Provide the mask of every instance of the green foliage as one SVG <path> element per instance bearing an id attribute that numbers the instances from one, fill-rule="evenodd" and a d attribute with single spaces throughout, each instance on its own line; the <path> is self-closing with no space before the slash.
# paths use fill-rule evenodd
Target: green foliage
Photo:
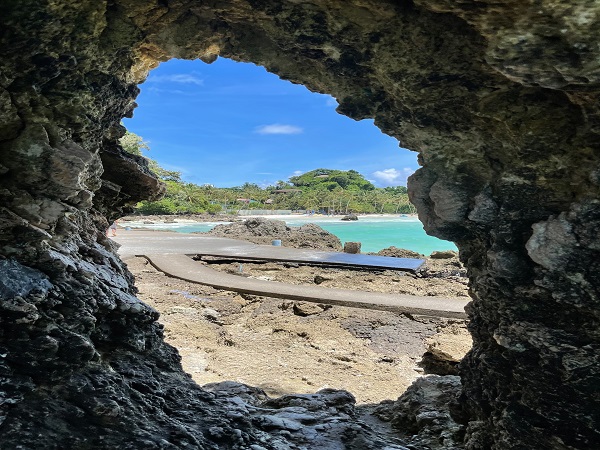
<path id="1" fill-rule="evenodd" d="M 124 151 L 135 155 L 142 156 L 142 151 L 149 151 L 150 149 L 147 142 L 144 141 L 143 138 L 132 132 L 126 131 L 125 136 L 121 137 L 119 141 Z"/>
<path id="2" fill-rule="evenodd" d="M 407 187 L 403 186 L 391 186 L 383 188 L 384 191 L 394 194 L 407 194 Z"/>
<path id="3" fill-rule="evenodd" d="M 222 208 L 221 205 L 217 204 L 209 204 L 206 209 L 206 212 L 210 214 L 215 214 L 221 212 Z"/>
<path id="4" fill-rule="evenodd" d="M 151 151 L 148 142 L 144 141 L 142 137 L 132 132 L 126 131 L 125 135 L 119 140 L 123 150 L 129 153 L 144 157 L 148 162 L 149 169 L 160 179 L 164 181 L 174 181 L 181 182 L 181 172 L 168 170 L 161 167 L 155 160 L 148 158 L 143 155 L 143 151 Z"/>
<path id="5" fill-rule="evenodd" d="M 156 174 L 158 178 L 164 181 L 170 181 L 181 182 L 181 172 L 177 171 L 171 171 L 163 168 L 154 160 L 147 158 L 148 162 L 149 169 L 155 174 Z"/>
<path id="6" fill-rule="evenodd" d="M 166 196 L 160 201 L 139 203 L 137 210 L 143 214 L 195 214 L 204 213 L 215 214 L 221 212 L 233 213 L 240 209 L 271 209 L 314 210 L 325 214 L 370 213 L 404 214 L 415 213 L 415 207 L 409 202 L 405 187 L 375 188 L 357 172 L 328 171 L 324 173 L 326 169 L 309 172 L 308 178 L 303 175 L 291 178 L 292 184 L 281 181 L 275 185 L 264 189 L 253 183 L 248 183 L 232 188 L 216 188 L 210 185 L 201 186 L 181 181 L 179 175 L 172 178 L 163 177 L 167 188 Z M 315 179 L 319 174 L 328 176 Z M 289 192 L 276 192 L 282 190 L 289 190 Z M 349 172 L 352 176 L 344 177 Z"/>
<path id="7" fill-rule="evenodd" d="M 348 171 L 333 170 L 321 168 L 296 176 L 290 178 L 290 182 L 297 187 L 317 187 L 323 184 L 327 190 L 331 191 L 338 187 L 345 189 L 366 190 L 372 190 L 376 187 L 356 171 L 352 170 Z"/>

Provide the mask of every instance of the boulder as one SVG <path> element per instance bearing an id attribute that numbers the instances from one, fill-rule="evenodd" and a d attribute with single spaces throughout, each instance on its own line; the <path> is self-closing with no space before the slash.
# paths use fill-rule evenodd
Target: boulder
<path id="1" fill-rule="evenodd" d="M 340 220 L 345 221 L 356 221 L 358 220 L 358 216 L 355 214 L 348 214 L 341 218 Z"/>
<path id="2" fill-rule="evenodd" d="M 394 246 L 390 246 L 381 250 L 375 254 L 379 256 L 383 256 L 403 258 L 414 258 L 421 259 L 425 258 L 425 256 L 417 252 L 410 250 L 398 248 Z"/>
<path id="3" fill-rule="evenodd" d="M 346 242 L 343 249 L 344 253 L 355 254 L 359 254 L 361 251 L 361 243 L 359 242 Z"/>
<path id="4" fill-rule="evenodd" d="M 468 331 L 464 325 L 452 324 L 443 328 L 436 334 L 428 338 L 426 342 L 427 350 L 419 364 L 428 374 L 445 375 L 458 375 L 458 367 L 460 362 L 471 348 L 472 344 Z"/>
<path id="5" fill-rule="evenodd" d="M 431 253 L 430 258 L 435 259 L 449 259 L 454 258 L 458 256 L 458 252 L 450 250 L 445 250 L 447 251 L 435 251 Z"/>
<path id="6" fill-rule="evenodd" d="M 331 251 L 342 251 L 342 246 L 340 240 L 334 235 L 324 230 L 319 226 L 315 224 L 306 224 L 299 227 L 288 227 L 284 221 L 261 218 L 252 218 L 244 221 L 227 224 L 219 224 L 206 233 L 215 236 L 246 240 L 258 244 L 271 245 L 273 240 L 281 240 L 282 246 L 296 248 L 310 248 Z"/>

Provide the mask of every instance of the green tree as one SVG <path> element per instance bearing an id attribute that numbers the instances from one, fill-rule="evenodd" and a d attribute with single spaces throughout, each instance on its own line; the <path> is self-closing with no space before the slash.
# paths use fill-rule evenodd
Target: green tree
<path id="1" fill-rule="evenodd" d="M 139 156 L 143 156 L 142 151 L 149 151 L 150 149 L 148 144 L 143 138 L 136 134 L 128 131 L 126 131 L 125 135 L 120 138 L 119 142 L 123 150 L 131 154 L 134 154 Z"/>

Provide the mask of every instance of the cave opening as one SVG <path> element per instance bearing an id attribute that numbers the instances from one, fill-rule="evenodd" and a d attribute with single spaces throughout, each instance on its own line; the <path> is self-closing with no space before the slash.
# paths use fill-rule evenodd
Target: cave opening
<path id="1" fill-rule="evenodd" d="M 286 82 L 256 66 L 220 58 L 208 65 L 200 61 L 169 60 L 150 72 L 141 89 L 132 118 L 122 121 L 127 129 L 143 137 L 151 149 L 147 155 L 168 170 L 182 171 L 182 181 L 231 187 L 250 182 L 268 186 L 305 170 L 320 168 L 355 170 L 380 179 L 366 180 L 380 187 L 396 183 L 406 184 L 406 177 L 416 170 L 416 154 L 400 148 L 396 139 L 383 135 L 367 118 L 357 122 L 334 112 L 337 102 L 329 96 L 309 92 L 306 88 Z M 349 390 L 363 404 L 396 398 L 422 370 L 418 363 L 426 350 L 425 340 L 436 338 L 437 345 L 446 338 L 455 340 L 460 354 L 471 344 L 463 326 L 444 320 L 429 319 L 430 326 L 391 314 L 376 312 L 329 312 L 330 330 L 325 334 L 319 321 L 295 324 L 290 330 L 270 317 L 278 314 L 288 318 L 312 316 L 328 310 L 328 306 L 312 307 L 308 304 L 265 299 L 262 330 L 253 330 L 245 311 L 232 316 L 248 334 L 243 340 L 227 322 L 221 331 L 229 334 L 227 346 L 211 345 L 211 333 L 204 335 L 204 345 L 190 344 L 190 327 L 203 327 L 191 316 L 204 313 L 191 301 L 186 307 L 180 303 L 198 296 L 207 289 L 187 285 L 175 287 L 175 280 L 163 282 L 170 287 L 164 291 L 146 275 L 151 268 L 138 259 L 127 264 L 136 277 L 141 299 L 160 311 L 171 343 L 180 351 L 184 368 L 200 384 L 233 379 L 264 389 L 270 395 L 312 392 L 324 387 Z M 120 226 L 168 230 L 204 230 L 203 225 L 166 222 L 148 217 L 141 219 L 129 216 Z M 331 286 L 369 289 L 390 281 L 381 275 L 348 271 L 343 285 L 337 278 Z M 451 244 L 413 231 L 403 231 L 413 238 L 404 239 L 416 254 L 454 248 Z M 250 268 L 258 272 L 258 279 L 284 275 L 280 267 L 244 264 L 245 276 L 250 276 Z M 308 272 L 300 278 L 314 286 L 313 278 L 332 277 L 332 272 L 296 268 L 289 271 Z M 448 364 L 450 373 L 456 374 L 457 355 L 451 354 L 428 366 Z M 416 294 L 441 295 L 442 288 L 427 289 L 423 283 L 409 291 Z M 464 277 L 447 295 L 465 297 Z M 370 250 L 368 242 L 363 242 L 364 251 L 378 251 L 399 243 L 392 241 Z M 404 216 L 395 226 L 413 228 L 413 221 Z M 376 350 L 358 344 L 358 337 L 369 342 Z M 302 217 L 292 216 L 291 225 L 300 226 Z M 279 331 L 261 337 L 268 325 Z M 345 322 L 355 322 L 352 326 L 343 325 L 337 315 L 346 316 Z M 206 229 L 228 216 L 216 216 Z M 208 306 L 227 316 L 228 311 L 219 311 L 218 302 Z M 455 274 L 457 262 L 455 257 L 448 265 Z M 359 329 L 377 330 L 373 337 Z M 157 292 L 173 301 L 156 299 Z M 405 343 L 394 350 L 391 341 Z M 429 243 L 422 247 L 417 243 L 424 238 Z M 251 360 L 261 360 L 263 364 L 252 366 Z M 244 297 L 234 296 L 235 301 L 245 303 Z M 222 269 L 238 273 L 235 263 L 232 268 Z M 241 375 L 237 370 L 245 360 Z M 323 224 L 311 217 L 310 223 Z M 188 320 L 186 328 L 179 322 Z M 279 368 L 277 377 L 271 372 Z M 278 159 L 286 166 L 276 165 Z M 377 343 L 387 339 L 388 344 Z"/>
<path id="2" fill-rule="evenodd" d="M 264 187 L 298 174 L 319 168 L 342 170 L 356 170 L 378 187 L 397 185 L 406 186 L 407 179 L 418 167 L 415 153 L 401 147 L 396 139 L 381 133 L 368 118 L 357 122 L 335 112 L 338 103 L 331 96 L 309 91 L 303 86 L 285 81 L 253 64 L 220 58 L 208 65 L 199 60 L 191 61 L 172 59 L 153 69 L 140 87 L 141 91 L 136 100 L 137 105 L 132 118 L 125 118 L 123 122 L 127 129 L 139 135 L 150 144 L 152 151 L 147 154 L 168 169 L 181 171 L 184 181 L 223 187 L 239 186 L 248 181 Z"/>

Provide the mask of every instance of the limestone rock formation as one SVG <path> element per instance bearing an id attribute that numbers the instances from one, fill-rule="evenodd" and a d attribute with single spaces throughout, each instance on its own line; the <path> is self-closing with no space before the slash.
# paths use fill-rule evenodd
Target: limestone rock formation
<path id="1" fill-rule="evenodd" d="M 458 256 L 458 253 L 450 250 L 446 250 L 448 251 L 435 251 L 431 253 L 430 258 L 435 259 L 449 259 L 454 258 Z"/>
<path id="2" fill-rule="evenodd" d="M 458 403 L 461 388 L 460 377 L 451 375 L 445 376 L 431 375 L 417 379 L 401 397 L 396 402 L 384 402 L 376 409 L 375 414 L 383 420 L 391 423 L 401 434 L 411 448 L 435 449 L 453 449 L 462 448 L 462 442 L 464 434 L 464 427 L 453 418 L 452 410 Z"/>
<path id="3" fill-rule="evenodd" d="M 299 227 L 290 227 L 286 225 L 285 221 L 260 218 L 252 218 L 240 222 L 236 222 L 228 224 L 219 224 L 206 233 L 215 236 L 229 238 L 246 240 L 258 244 L 262 244 L 271 245 L 272 240 L 281 240 L 284 247 L 303 248 L 310 248 L 328 251 L 340 251 L 342 247 L 340 240 L 334 235 L 328 232 L 315 224 L 306 224 Z"/>
<path id="4" fill-rule="evenodd" d="M 137 300 L 133 279 L 104 235 L 106 225 L 140 199 L 161 195 L 162 187 L 137 158 L 125 155 L 117 141 L 124 131 L 119 120 L 132 114 L 139 84 L 158 63 L 173 57 L 213 61 L 219 56 L 253 62 L 284 78 L 336 97 L 339 112 L 357 120 L 371 117 L 382 131 L 399 139 L 401 145 L 418 152 L 422 167 L 409 179 L 409 194 L 428 233 L 456 242 L 470 278 L 471 303 L 468 310 L 474 347 L 461 364 L 462 393 L 453 414 L 464 427 L 464 445 L 470 449 L 587 449 L 600 447 L 599 363 L 600 292 L 600 116 L 598 112 L 600 7 L 596 1 L 315 0 L 310 2 L 263 0 L 224 0 L 218 3 L 195 0 L 101 0 L 90 2 L 59 0 L 7 0 L 0 3 L 0 277 L 3 281 L 0 303 L 0 436 L 2 448 L 286 448 L 286 437 L 227 412 L 227 404 L 193 384 L 181 370 L 175 350 L 164 344 L 156 312 Z M 348 443 L 337 435 L 337 448 L 383 448 L 384 443 Z"/>
<path id="5" fill-rule="evenodd" d="M 419 364 L 424 369 L 426 374 L 447 375 L 459 375 L 459 364 L 467 352 L 471 349 L 472 345 L 466 330 L 463 324 L 450 324 L 444 327 L 437 333 L 426 340 L 427 350 Z"/>
<path id="6" fill-rule="evenodd" d="M 381 250 L 374 254 L 381 256 L 395 257 L 402 258 L 415 258 L 420 259 L 425 258 L 425 256 L 417 252 L 405 249 L 394 247 L 396 246 L 391 246 Z"/>

